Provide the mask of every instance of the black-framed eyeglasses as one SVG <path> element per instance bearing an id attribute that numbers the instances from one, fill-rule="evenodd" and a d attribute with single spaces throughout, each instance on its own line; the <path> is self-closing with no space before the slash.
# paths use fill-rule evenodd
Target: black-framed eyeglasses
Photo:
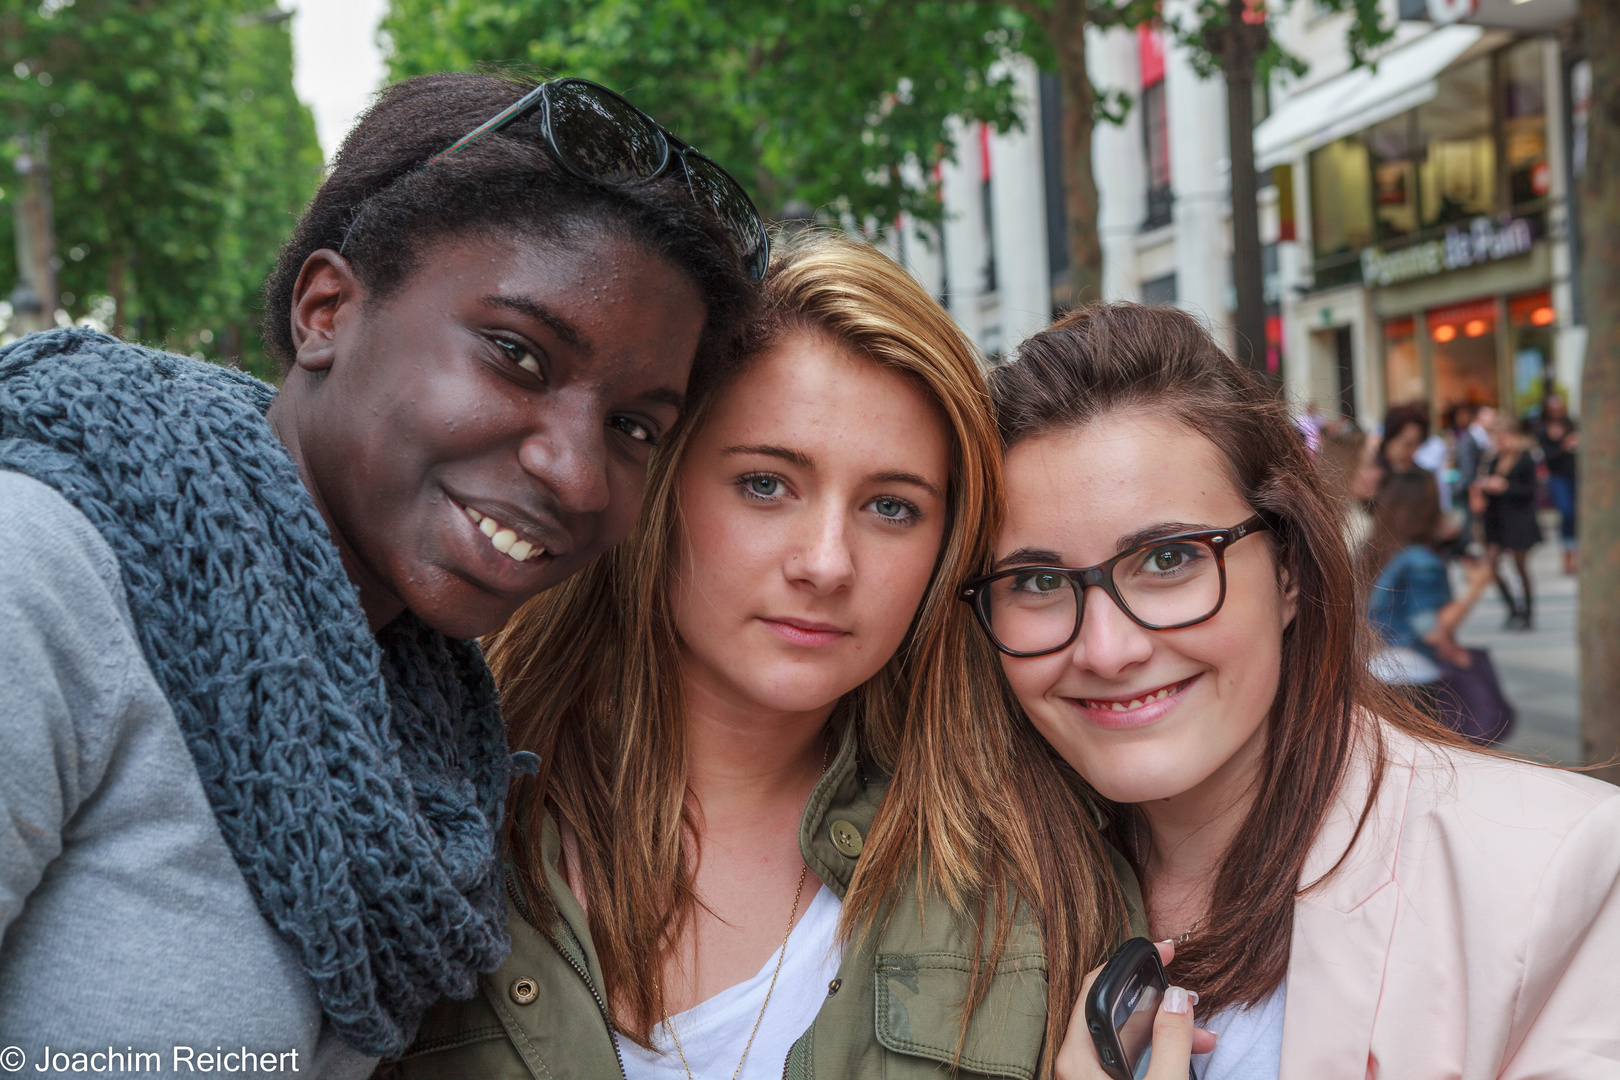
<path id="1" fill-rule="evenodd" d="M 1148 630 L 1182 629 L 1211 619 L 1222 607 L 1227 590 L 1223 552 L 1242 537 L 1271 528 L 1259 514 L 1231 528 L 1182 533 L 1149 541 L 1088 569 L 1044 566 L 1019 567 L 976 578 L 965 585 L 959 598 L 971 605 L 982 628 L 999 651 L 1013 657 L 1043 656 L 1066 648 L 1077 639 L 1084 610 L 1084 591 L 1093 586 L 1101 588 L 1130 619 Z"/>
<path id="2" fill-rule="evenodd" d="M 565 169 L 582 179 L 611 186 L 631 186 L 649 181 L 663 173 L 672 159 L 680 161 L 693 202 L 713 212 L 743 254 L 746 269 L 754 282 L 762 281 L 769 263 L 769 238 L 761 215 L 741 185 L 720 166 L 682 141 L 616 92 L 587 79 L 567 78 L 544 82 L 434 156 L 434 161 L 457 152 L 479 138 L 541 110 L 543 133 L 550 149 Z"/>

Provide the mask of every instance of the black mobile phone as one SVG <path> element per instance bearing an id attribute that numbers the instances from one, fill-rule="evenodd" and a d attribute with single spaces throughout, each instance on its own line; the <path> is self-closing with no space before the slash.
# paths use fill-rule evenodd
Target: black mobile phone
<path id="1" fill-rule="evenodd" d="M 1085 1019 L 1104 1071 L 1115 1080 L 1134 1080 L 1145 1064 L 1152 1039 L 1154 1022 L 1168 983 L 1156 946 L 1145 938 L 1136 937 L 1125 942 L 1102 969 L 1086 997 Z"/>

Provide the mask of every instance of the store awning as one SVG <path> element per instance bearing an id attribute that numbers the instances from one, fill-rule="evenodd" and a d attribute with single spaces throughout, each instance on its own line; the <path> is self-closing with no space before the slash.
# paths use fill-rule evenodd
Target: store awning
<path id="1" fill-rule="evenodd" d="M 1288 99 L 1255 129 L 1255 150 L 1258 165 L 1262 170 L 1425 103 L 1436 95 L 1435 78 L 1478 41 L 1485 31 L 1473 25 L 1443 26 L 1380 58 L 1375 67 L 1356 68 Z"/>

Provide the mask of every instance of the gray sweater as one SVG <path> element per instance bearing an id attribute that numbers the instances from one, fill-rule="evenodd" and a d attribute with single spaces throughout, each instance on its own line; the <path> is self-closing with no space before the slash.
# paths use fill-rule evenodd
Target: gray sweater
<path id="1" fill-rule="evenodd" d="M 215 821 L 180 731 L 137 643 L 114 555 L 86 517 L 52 489 L 16 473 L 0 471 L 0 1068 L 13 1073 L 19 1052 L 27 1057 L 22 1076 L 284 1072 L 333 1080 L 367 1077 L 375 1063 L 334 1037 L 298 959 L 260 914 Z"/>

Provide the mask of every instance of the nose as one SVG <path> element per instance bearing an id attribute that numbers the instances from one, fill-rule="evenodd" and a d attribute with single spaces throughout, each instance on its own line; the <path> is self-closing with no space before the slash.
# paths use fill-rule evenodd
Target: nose
<path id="1" fill-rule="evenodd" d="M 1072 649 L 1070 662 L 1077 669 L 1095 674 L 1104 679 L 1114 679 L 1126 672 L 1133 665 L 1145 662 L 1153 653 L 1153 631 L 1146 630 L 1131 619 L 1101 587 L 1093 586 L 1084 591 L 1082 616 L 1079 633 Z"/>
<path id="2" fill-rule="evenodd" d="M 576 514 L 597 514 L 606 510 L 611 499 L 607 463 L 607 431 L 604 418 L 591 409 L 558 407 L 548 410 L 542 421 L 519 445 L 518 456 L 521 467 L 545 485 L 555 498 L 561 511 Z"/>
<path id="3" fill-rule="evenodd" d="M 807 517 L 808 535 L 789 552 L 784 570 L 789 580 L 806 586 L 819 593 L 831 593 L 852 583 L 855 573 L 854 559 L 850 544 L 849 523 L 841 509 L 829 500 Z"/>

